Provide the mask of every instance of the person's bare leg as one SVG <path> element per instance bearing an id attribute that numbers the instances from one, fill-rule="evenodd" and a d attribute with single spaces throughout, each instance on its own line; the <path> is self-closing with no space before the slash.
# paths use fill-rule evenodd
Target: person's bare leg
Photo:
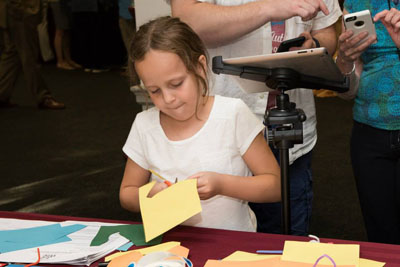
<path id="1" fill-rule="evenodd" d="M 74 67 L 69 64 L 64 58 L 63 48 L 64 30 L 60 29 L 56 29 L 54 41 L 54 45 L 56 53 L 57 61 L 57 67 L 60 68 L 70 70 L 74 69 Z"/>
<path id="2" fill-rule="evenodd" d="M 70 34 L 69 30 L 64 30 L 63 47 L 63 51 L 65 60 L 68 64 L 74 68 L 82 68 L 82 66 L 74 61 L 72 60 L 70 50 Z"/>

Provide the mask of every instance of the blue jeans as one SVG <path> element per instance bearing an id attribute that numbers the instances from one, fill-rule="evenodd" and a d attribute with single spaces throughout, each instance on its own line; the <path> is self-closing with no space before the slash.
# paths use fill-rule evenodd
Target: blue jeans
<path id="1" fill-rule="evenodd" d="M 385 130 L 379 129 L 354 121 L 351 140 L 351 157 L 354 175 L 356 182 L 360 203 L 369 241 L 387 243 L 400 244 L 400 130 Z"/>
<path id="2" fill-rule="evenodd" d="M 311 216 L 313 194 L 312 190 L 311 151 L 296 160 L 289 167 L 290 191 L 291 219 L 291 235 L 307 235 L 308 233 Z M 255 213 L 257 220 L 257 231 L 267 233 L 281 233 L 281 202 L 276 203 L 249 203 L 250 207 Z M 279 151 L 275 149 L 272 149 L 276 158 L 279 162 Z"/>

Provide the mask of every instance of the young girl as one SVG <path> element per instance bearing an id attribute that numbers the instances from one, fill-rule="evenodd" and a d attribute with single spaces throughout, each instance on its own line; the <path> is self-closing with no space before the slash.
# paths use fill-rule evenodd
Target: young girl
<path id="1" fill-rule="evenodd" d="M 182 224 L 188 225 L 233 230 L 256 231 L 255 217 L 246 202 L 280 202 L 280 169 L 275 159 L 262 135 L 263 125 L 241 100 L 218 96 L 208 96 L 207 67 L 206 50 L 203 43 L 190 27 L 177 18 L 163 17 L 145 24 L 141 27 L 132 41 L 131 58 L 138 74 L 150 96 L 155 107 L 137 115 L 123 150 L 128 157 L 120 191 L 121 207 L 134 212 L 140 211 L 138 189 L 151 180 L 159 180 L 150 192 L 151 196 L 166 188 L 166 185 L 148 170 L 153 170 L 173 182 L 188 179 L 197 179 L 197 187 L 203 211 Z"/>

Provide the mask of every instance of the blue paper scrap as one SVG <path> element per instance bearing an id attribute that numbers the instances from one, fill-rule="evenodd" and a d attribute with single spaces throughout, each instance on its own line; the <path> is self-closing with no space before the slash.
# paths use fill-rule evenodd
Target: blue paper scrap
<path id="1" fill-rule="evenodd" d="M 12 230 L 8 230 L 0 231 L 0 253 L 3 253 L 18 250 L 37 247 L 45 245 L 63 242 L 72 241 L 68 236 L 70 234 L 80 230 L 86 227 L 85 225 L 77 224 L 62 227 L 60 224 L 53 224 L 51 225 L 20 229 Z"/>
<path id="2" fill-rule="evenodd" d="M 130 242 L 118 248 L 117 250 L 122 251 L 127 251 L 130 247 L 134 245 L 133 242 Z"/>

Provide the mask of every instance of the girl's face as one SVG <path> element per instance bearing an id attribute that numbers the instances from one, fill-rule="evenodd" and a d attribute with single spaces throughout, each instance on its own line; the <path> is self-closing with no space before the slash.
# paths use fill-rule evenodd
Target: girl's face
<path id="1" fill-rule="evenodd" d="M 143 82 L 155 106 L 166 115 L 175 120 L 180 121 L 186 121 L 195 116 L 196 108 L 197 103 L 201 103 L 203 101 L 198 101 L 199 95 L 198 83 L 194 75 L 188 72 L 182 60 L 174 53 L 156 50 L 151 50 L 145 54 L 144 59 L 135 63 L 136 71 Z M 205 63 L 205 57 L 201 56 L 199 60 L 200 65 Z"/>

